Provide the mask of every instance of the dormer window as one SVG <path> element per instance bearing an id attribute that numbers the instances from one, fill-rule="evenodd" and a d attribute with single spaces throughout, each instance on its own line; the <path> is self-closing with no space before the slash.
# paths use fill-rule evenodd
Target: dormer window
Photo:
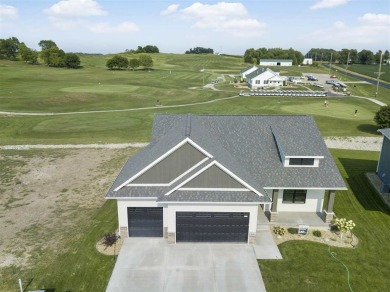
<path id="1" fill-rule="evenodd" d="M 315 159 L 313 158 L 290 158 L 289 161 L 289 165 L 292 166 L 302 166 L 300 165 L 307 166 L 314 166 L 314 163 Z"/>

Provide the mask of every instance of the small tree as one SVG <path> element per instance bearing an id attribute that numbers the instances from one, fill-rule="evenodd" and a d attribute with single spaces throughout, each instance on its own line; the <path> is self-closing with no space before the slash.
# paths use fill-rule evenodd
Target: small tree
<path id="1" fill-rule="evenodd" d="M 140 65 L 140 63 L 138 59 L 134 58 L 132 59 L 130 59 L 129 62 L 129 66 L 134 72 L 134 69 L 139 67 Z"/>
<path id="2" fill-rule="evenodd" d="M 64 57 L 64 65 L 68 68 L 75 68 L 75 69 L 79 68 L 80 64 L 80 59 L 77 54 L 71 53 L 66 53 Z"/>
<path id="3" fill-rule="evenodd" d="M 141 54 L 139 57 L 139 61 L 140 65 L 144 67 L 145 69 L 145 70 L 149 68 L 153 67 L 153 61 L 150 55 L 145 54 Z"/>
<path id="4" fill-rule="evenodd" d="M 110 70 L 119 69 L 117 70 L 125 69 L 127 68 L 129 64 L 128 59 L 119 55 L 116 55 L 111 58 L 112 59 L 107 60 L 106 65 Z"/>
<path id="5" fill-rule="evenodd" d="M 347 221 L 346 218 L 335 219 L 335 224 L 338 230 L 339 232 L 340 230 L 340 238 L 342 238 L 343 234 L 349 231 L 352 232 L 352 229 L 356 226 L 354 222 L 351 220 Z"/>
<path id="6" fill-rule="evenodd" d="M 103 245 L 107 246 L 106 247 L 106 248 L 111 246 L 115 244 L 118 239 L 117 235 L 114 233 L 108 233 L 104 235 L 103 240 Z"/>
<path id="7" fill-rule="evenodd" d="M 374 119 L 377 124 L 378 124 L 380 128 L 390 128 L 390 107 L 388 106 L 384 106 L 379 109 L 379 110 L 375 115 Z"/>

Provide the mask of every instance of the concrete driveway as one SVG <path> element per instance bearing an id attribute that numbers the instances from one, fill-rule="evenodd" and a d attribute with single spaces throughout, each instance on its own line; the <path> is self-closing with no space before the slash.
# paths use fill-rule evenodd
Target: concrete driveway
<path id="1" fill-rule="evenodd" d="M 252 246 L 244 244 L 223 244 L 191 243 L 169 244 L 162 238 L 126 238 L 122 247 L 106 291 L 110 292 L 131 291 L 197 291 L 254 291 L 258 292 L 265 291 L 264 285 Z"/>

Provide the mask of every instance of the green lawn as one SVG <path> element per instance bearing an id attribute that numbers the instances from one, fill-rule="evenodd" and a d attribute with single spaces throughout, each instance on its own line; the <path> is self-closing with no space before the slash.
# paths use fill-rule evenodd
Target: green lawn
<path id="1" fill-rule="evenodd" d="M 151 73 L 144 70 L 108 71 L 104 64 L 111 55 L 80 55 L 83 68 L 78 70 L 51 68 L 40 65 L 33 66 L 20 62 L 0 61 L 0 111 L 35 112 L 69 112 L 130 109 L 149 107 L 155 107 L 150 110 L 72 115 L 48 116 L 14 116 L 0 115 L 0 145 L 11 144 L 101 143 L 141 141 L 148 141 L 154 113 L 250 114 L 313 114 L 323 135 L 328 136 L 336 136 L 377 135 L 373 117 L 379 107 L 369 101 L 353 98 L 333 98 L 329 101 L 331 106 L 327 108 L 322 107 L 323 98 L 242 97 L 232 100 L 220 101 L 216 103 L 176 108 L 165 108 L 165 106 L 204 102 L 237 95 L 242 89 L 236 88 L 231 84 L 229 74 L 238 74 L 239 70 L 247 66 L 240 58 L 211 55 L 154 54 L 153 57 L 155 65 Z M 282 68 L 281 74 L 298 75 L 305 72 L 326 73 L 327 69 L 320 67 L 303 67 L 294 66 Z M 349 86 L 353 95 L 372 97 L 375 90 L 375 85 L 356 84 L 357 87 Z M 201 87 L 205 77 L 205 83 L 217 78 L 221 74 L 226 74 L 226 82 L 219 82 L 216 86 L 220 91 L 208 89 L 189 89 Z M 378 99 L 390 105 L 390 90 L 381 89 Z M 355 108 L 360 113 L 357 117 L 353 115 Z M 135 56 L 123 54 L 129 58 Z M 205 67 L 205 73 L 200 72 Z"/>
<path id="2" fill-rule="evenodd" d="M 348 191 L 338 191 L 336 195 L 335 212 L 337 216 L 353 220 L 357 224 L 354 233 L 359 237 L 359 244 L 356 249 L 330 248 L 324 244 L 296 241 L 285 242 L 279 246 L 284 260 L 259 260 L 259 265 L 268 291 L 349 291 L 347 283 L 347 274 L 342 264 L 331 257 L 329 251 L 336 252 L 337 256 L 348 268 L 350 272 L 350 283 L 353 291 L 390 291 L 389 273 L 390 269 L 390 250 L 389 246 L 390 232 L 390 208 L 386 207 L 374 190 L 369 185 L 364 175 L 365 172 L 375 172 L 379 152 L 372 152 L 337 150 L 331 150 L 332 153 L 348 187 Z"/>
<path id="3" fill-rule="evenodd" d="M 367 65 L 357 64 L 353 64 L 348 66 L 348 70 L 362 75 L 365 75 L 372 78 L 376 80 L 378 76 L 375 72 L 379 72 L 379 65 Z M 380 77 L 382 81 L 390 82 L 390 72 L 389 68 L 390 68 L 388 65 L 382 65 L 381 72 L 382 73 Z M 347 66 L 343 65 L 339 65 L 337 66 L 345 70 Z"/>

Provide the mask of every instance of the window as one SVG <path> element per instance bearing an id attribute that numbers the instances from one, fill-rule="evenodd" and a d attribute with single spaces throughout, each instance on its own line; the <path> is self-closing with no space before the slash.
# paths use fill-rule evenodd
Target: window
<path id="1" fill-rule="evenodd" d="M 260 84 L 260 80 L 256 80 L 255 83 L 256 84 Z"/>
<path id="2" fill-rule="evenodd" d="M 306 198 L 307 190 L 284 190 L 283 195 L 283 203 L 290 203 L 301 204 L 305 204 Z"/>
<path id="3" fill-rule="evenodd" d="M 314 165 L 314 158 L 290 158 L 289 161 L 289 165 L 306 165 L 304 166 L 310 165 Z"/>
<path id="4" fill-rule="evenodd" d="M 264 84 L 268 84 L 268 80 L 264 80 Z"/>

